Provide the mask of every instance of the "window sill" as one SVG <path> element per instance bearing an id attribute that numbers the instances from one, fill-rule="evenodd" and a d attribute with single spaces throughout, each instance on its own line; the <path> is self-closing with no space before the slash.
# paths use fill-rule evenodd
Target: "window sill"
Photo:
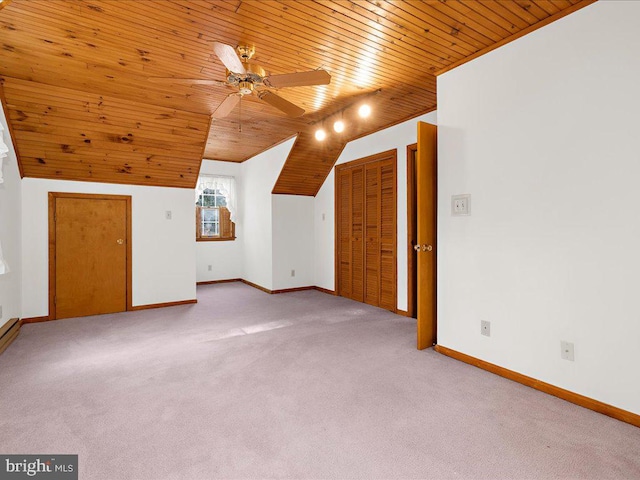
<path id="1" fill-rule="evenodd" d="M 197 243 L 198 242 L 209 242 L 228 241 L 233 241 L 237 238 L 235 237 L 224 238 L 214 237 L 202 237 L 200 238 L 196 238 Z"/>

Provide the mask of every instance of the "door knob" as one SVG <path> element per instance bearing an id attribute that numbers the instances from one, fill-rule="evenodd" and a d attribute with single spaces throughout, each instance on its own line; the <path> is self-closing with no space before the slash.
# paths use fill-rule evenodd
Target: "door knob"
<path id="1" fill-rule="evenodd" d="M 121 245 L 125 242 L 124 241 L 123 239 L 119 239 L 115 242 L 117 242 L 117 244 Z"/>
<path id="2" fill-rule="evenodd" d="M 433 249 L 432 245 L 428 244 L 424 245 L 422 245 L 422 251 L 429 251 L 429 252 L 433 250 Z"/>
<path id="3" fill-rule="evenodd" d="M 414 245 L 414 247 L 413 247 L 416 252 L 419 252 L 421 247 L 419 246 L 421 245 Z"/>

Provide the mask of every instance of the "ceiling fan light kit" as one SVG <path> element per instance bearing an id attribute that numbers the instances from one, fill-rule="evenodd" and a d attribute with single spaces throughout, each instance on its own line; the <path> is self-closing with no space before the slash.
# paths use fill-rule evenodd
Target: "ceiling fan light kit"
<path id="1" fill-rule="evenodd" d="M 238 83 L 237 87 L 238 85 L 240 95 L 249 95 L 253 92 L 254 88 L 254 83 L 253 83 L 249 81 L 242 81 Z"/>

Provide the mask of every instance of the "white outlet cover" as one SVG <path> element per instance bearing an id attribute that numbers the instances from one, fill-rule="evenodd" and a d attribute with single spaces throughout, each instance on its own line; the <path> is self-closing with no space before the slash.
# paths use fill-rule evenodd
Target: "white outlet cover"
<path id="1" fill-rule="evenodd" d="M 169 210 L 165 212 L 165 217 L 167 220 L 171 220 L 172 218 L 172 211 Z"/>
<path id="2" fill-rule="evenodd" d="M 460 194 L 458 195 L 452 195 L 451 200 L 451 216 L 469 216 L 471 213 L 470 203 L 471 201 L 471 194 Z"/>

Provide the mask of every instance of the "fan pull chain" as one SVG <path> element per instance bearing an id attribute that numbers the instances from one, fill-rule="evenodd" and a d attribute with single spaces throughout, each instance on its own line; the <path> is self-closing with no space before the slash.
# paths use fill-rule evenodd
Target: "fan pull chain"
<path id="1" fill-rule="evenodd" d="M 242 106 L 242 101 L 243 95 L 240 95 L 239 107 L 238 112 L 239 110 L 239 133 L 242 133 L 242 116 L 241 112 Z"/>

